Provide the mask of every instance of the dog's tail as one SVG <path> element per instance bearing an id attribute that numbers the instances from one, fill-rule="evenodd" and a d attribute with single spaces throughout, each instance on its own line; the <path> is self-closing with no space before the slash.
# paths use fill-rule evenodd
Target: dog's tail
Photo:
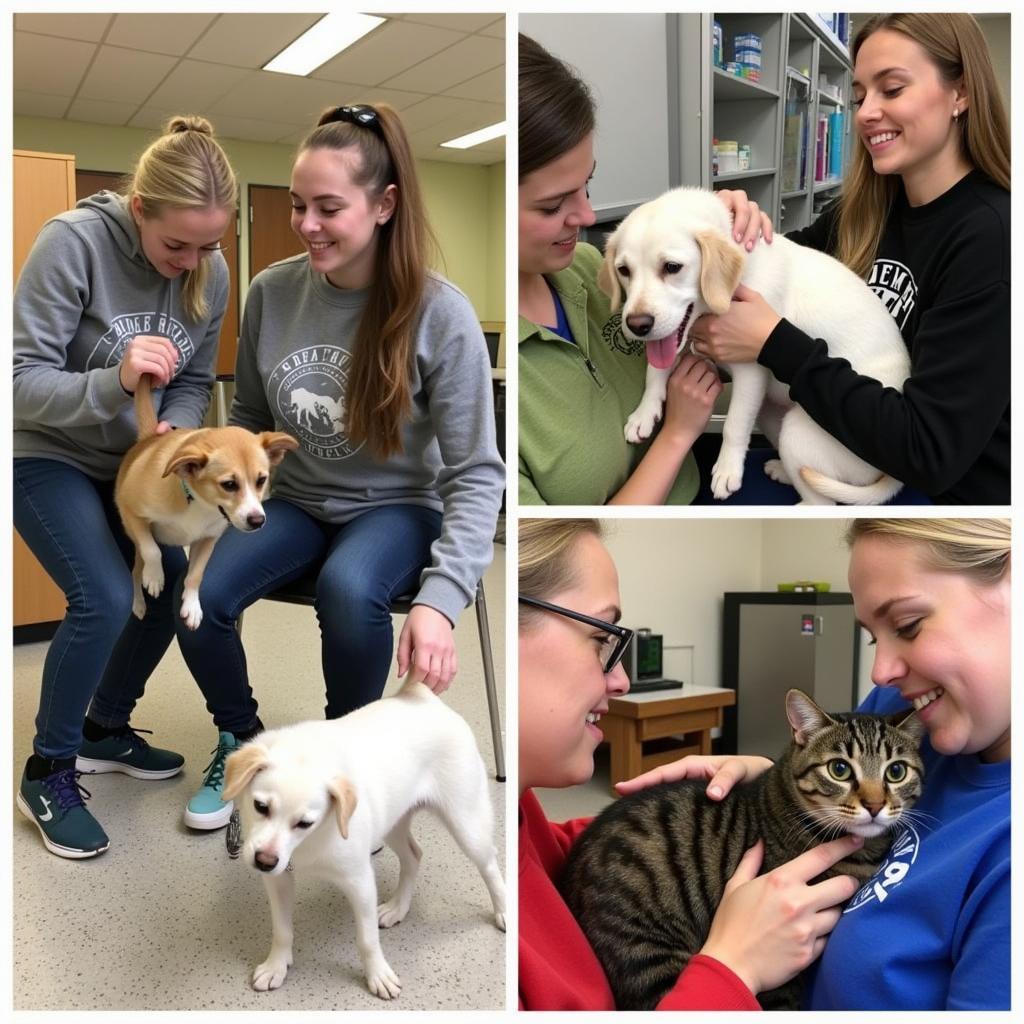
<path id="1" fill-rule="evenodd" d="M 896 495 L 903 486 L 901 482 L 883 473 L 874 483 L 867 485 L 854 485 L 835 480 L 806 466 L 800 468 L 800 474 L 806 483 L 819 493 L 835 502 L 851 505 L 871 505 L 882 504 Z"/>
<path id="2" fill-rule="evenodd" d="M 152 376 L 144 373 L 140 378 L 134 394 L 134 403 L 137 422 L 138 440 L 142 440 L 155 434 L 158 423 L 157 411 L 152 396 Z"/>

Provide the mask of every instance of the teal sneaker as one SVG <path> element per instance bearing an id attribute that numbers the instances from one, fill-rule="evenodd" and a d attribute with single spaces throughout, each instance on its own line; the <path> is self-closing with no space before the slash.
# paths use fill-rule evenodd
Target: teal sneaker
<path id="1" fill-rule="evenodd" d="M 145 732 L 152 735 L 152 730 L 137 730 L 126 724 L 117 732 L 99 741 L 83 740 L 77 758 L 76 767 L 80 772 L 88 774 L 119 772 L 140 779 L 153 780 L 169 778 L 179 773 L 184 763 L 184 757 L 178 753 L 150 746 L 138 733 Z"/>
<path id="2" fill-rule="evenodd" d="M 220 828 L 229 822 L 233 809 L 233 802 L 222 800 L 225 764 L 226 757 L 240 747 L 240 743 L 232 733 L 221 731 L 219 735 L 218 745 L 212 753 L 212 760 L 205 770 L 206 774 L 201 788 L 188 802 L 185 810 L 184 821 L 188 827 L 201 830 L 210 830 Z"/>
<path id="3" fill-rule="evenodd" d="M 82 859 L 95 856 L 109 848 L 109 840 L 102 828 L 84 805 L 82 793 L 89 797 L 89 793 L 78 784 L 79 773 L 73 768 L 66 768 L 39 780 L 31 780 L 24 772 L 16 798 L 17 805 L 24 815 L 36 825 L 47 849 L 55 855 L 71 859 Z"/>

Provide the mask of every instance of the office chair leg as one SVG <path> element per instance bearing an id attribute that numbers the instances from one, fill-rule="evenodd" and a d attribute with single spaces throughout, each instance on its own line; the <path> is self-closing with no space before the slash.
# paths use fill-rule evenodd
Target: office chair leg
<path id="1" fill-rule="evenodd" d="M 506 782 L 506 776 L 503 743 L 501 732 L 500 712 L 495 682 L 488 617 L 482 581 L 477 587 L 475 604 L 484 675 L 496 768 L 496 779 L 501 782 Z"/>

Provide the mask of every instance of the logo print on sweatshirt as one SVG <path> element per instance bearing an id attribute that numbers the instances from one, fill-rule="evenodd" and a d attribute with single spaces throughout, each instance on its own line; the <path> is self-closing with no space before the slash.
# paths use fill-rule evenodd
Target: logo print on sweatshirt
<path id="1" fill-rule="evenodd" d="M 621 330 L 621 313 L 615 313 L 609 317 L 603 328 L 603 336 L 610 349 L 632 356 L 639 355 L 644 352 L 645 344 L 642 340 L 635 340 L 627 338 Z"/>
<path id="2" fill-rule="evenodd" d="M 334 346 L 312 346 L 294 352 L 277 366 L 267 382 L 267 394 L 278 414 L 301 441 L 305 450 L 317 457 L 327 459 L 346 459 L 363 446 L 352 447 L 343 431 L 344 403 L 351 357 L 347 350 Z"/>
<path id="3" fill-rule="evenodd" d="M 906 825 L 894 841 L 884 862 L 875 874 L 856 894 L 843 911 L 844 915 L 850 913 L 876 900 L 879 905 L 883 905 L 894 889 L 906 876 L 917 859 L 920 843 L 919 835 L 911 826 Z"/>
<path id="4" fill-rule="evenodd" d="M 876 258 L 872 268 L 868 284 L 885 306 L 902 331 L 916 304 L 918 289 L 912 273 L 908 267 L 897 261 Z"/>
<path id="5" fill-rule="evenodd" d="M 86 364 L 86 369 L 106 368 L 120 363 L 129 342 L 138 335 L 151 335 L 167 337 L 178 350 L 180 357 L 175 373 L 176 377 L 195 354 L 195 347 L 188 331 L 180 321 L 164 313 L 152 312 L 138 312 L 116 316 L 107 331 L 98 341 Z"/>

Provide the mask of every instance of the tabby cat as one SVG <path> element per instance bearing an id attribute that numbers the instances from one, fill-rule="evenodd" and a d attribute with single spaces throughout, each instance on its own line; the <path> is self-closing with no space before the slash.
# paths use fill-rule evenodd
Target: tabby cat
<path id="1" fill-rule="evenodd" d="M 896 824 L 921 793 L 924 767 L 917 751 L 924 727 L 913 711 L 890 716 L 849 713 L 828 715 L 798 689 L 787 692 L 786 710 L 794 738 L 775 765 L 753 781 L 735 788 L 723 802 L 713 802 L 705 796 L 706 782 L 694 780 L 660 784 L 616 801 L 601 813 L 573 846 L 560 882 L 562 893 L 603 965 L 619 1009 L 652 1009 L 675 983 L 688 960 L 703 947 L 725 886 L 747 848 L 764 839 L 763 872 L 772 870 L 814 846 L 850 831 L 865 837 L 864 846 L 821 877 L 847 873 L 863 881 L 870 878 L 886 856 Z M 764 1009 L 799 1009 L 802 991 L 800 978 L 758 996 Z"/>

